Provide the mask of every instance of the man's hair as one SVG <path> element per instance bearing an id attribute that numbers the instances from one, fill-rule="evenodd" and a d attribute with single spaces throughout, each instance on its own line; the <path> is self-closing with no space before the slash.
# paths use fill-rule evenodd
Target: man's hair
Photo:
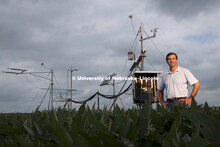
<path id="1" fill-rule="evenodd" d="M 176 59 L 178 59 L 178 55 L 177 57 L 176 53 L 171 52 L 167 54 L 166 57 L 166 61 L 168 61 L 168 57 L 171 55 L 175 55 L 176 57 Z"/>

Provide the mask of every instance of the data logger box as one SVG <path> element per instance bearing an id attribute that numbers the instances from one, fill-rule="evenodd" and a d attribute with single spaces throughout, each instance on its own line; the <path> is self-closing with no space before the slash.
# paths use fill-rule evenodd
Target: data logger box
<path id="1" fill-rule="evenodd" d="M 134 104 L 140 105 L 144 104 L 145 101 L 151 99 L 151 103 L 155 103 L 159 101 L 158 80 L 158 75 L 162 73 L 162 71 L 135 71 L 133 74 L 132 86 L 133 96 L 133 100 Z"/>

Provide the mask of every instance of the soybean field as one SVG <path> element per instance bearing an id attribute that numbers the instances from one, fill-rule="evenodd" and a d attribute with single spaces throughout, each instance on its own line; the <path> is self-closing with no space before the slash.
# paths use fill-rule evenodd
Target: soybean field
<path id="1" fill-rule="evenodd" d="M 141 108 L 134 107 L 129 109 L 123 109 L 116 105 L 115 105 L 113 110 L 108 110 L 106 106 L 102 109 L 96 109 L 95 104 L 91 108 L 84 104 L 77 110 L 73 109 L 72 111 L 65 109 L 56 109 L 48 111 L 47 110 L 30 113 L 0 113 L 0 146 L 12 147 L 21 146 L 35 147 L 48 146 L 83 147 L 92 146 L 97 147 L 101 146 L 105 147 L 112 146 L 110 147 L 125 146 L 131 147 L 142 146 L 200 146 L 220 146 L 220 107 L 211 107 L 206 103 L 202 105 L 198 105 L 194 100 L 190 107 L 184 107 L 175 106 L 173 110 L 163 108 L 158 104 L 156 108 L 153 109 L 150 103 L 145 103 L 143 107 Z"/>

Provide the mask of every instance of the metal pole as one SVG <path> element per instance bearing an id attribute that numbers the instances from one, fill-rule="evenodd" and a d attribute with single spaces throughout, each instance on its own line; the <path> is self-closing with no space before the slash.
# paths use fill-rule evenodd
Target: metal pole
<path id="1" fill-rule="evenodd" d="M 70 99 L 72 100 L 72 90 L 73 92 L 72 85 L 72 75 L 73 71 L 78 71 L 78 69 L 72 69 L 72 68 L 71 66 L 70 73 L 71 71 L 70 80 Z M 69 109 L 72 110 L 72 102 L 71 100 L 69 104 Z"/>
<path id="2" fill-rule="evenodd" d="M 115 96 L 115 80 L 113 78 L 113 96 Z"/>
<path id="3" fill-rule="evenodd" d="M 144 25 L 145 24 L 141 23 L 141 39 L 140 37 L 141 45 L 141 54 L 142 58 L 141 71 L 144 71 L 144 57 L 143 44 L 143 39 L 144 29 Z"/>
<path id="4" fill-rule="evenodd" d="M 51 107 L 53 110 L 53 94 L 54 86 L 53 88 L 54 83 L 53 80 L 54 72 L 53 74 L 53 69 L 52 69 L 48 72 L 25 72 L 28 70 L 23 69 L 11 68 L 7 68 L 11 70 L 20 71 L 18 72 L 10 72 L 4 71 L 6 72 L 2 71 L 5 73 L 16 74 L 16 75 L 25 74 L 29 74 L 33 76 L 39 77 L 40 78 L 45 79 L 50 81 L 50 85 L 48 89 L 49 91 L 50 89 L 50 93 L 48 105 L 48 111 Z M 44 77 L 37 74 L 42 74 L 44 73 L 49 73 L 51 74 L 51 78 Z"/>
<path id="5" fill-rule="evenodd" d="M 128 80 L 125 80 L 125 81 L 120 90 L 118 94 L 120 94 Z M 116 97 L 113 102 L 110 108 L 108 109 L 111 110 L 115 103 L 118 97 Z M 130 71 L 129 75 L 126 77 L 130 77 L 130 76 L 132 73 L 132 71 Z"/>
<path id="6" fill-rule="evenodd" d="M 98 111 L 99 109 L 99 94 L 97 95 L 98 107 Z M 99 93 L 99 91 L 97 92 Z"/>
<path id="7" fill-rule="evenodd" d="M 70 91 L 71 89 L 70 94 L 70 99 L 71 97 L 70 106 L 70 110 L 72 110 L 72 71 L 73 73 L 72 66 L 70 72 L 71 70 L 70 82 L 71 80 L 71 87 Z"/>
<path id="8" fill-rule="evenodd" d="M 54 85 L 53 80 L 53 69 L 51 69 L 51 106 L 53 110 L 53 83 Z"/>

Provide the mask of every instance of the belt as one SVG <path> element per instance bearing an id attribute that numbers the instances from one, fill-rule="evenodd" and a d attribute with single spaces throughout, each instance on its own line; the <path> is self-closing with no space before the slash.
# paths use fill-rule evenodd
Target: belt
<path id="1" fill-rule="evenodd" d="M 167 102 L 174 102 L 185 101 L 186 97 L 180 97 L 178 98 L 171 98 L 169 99 L 168 97 Z"/>

